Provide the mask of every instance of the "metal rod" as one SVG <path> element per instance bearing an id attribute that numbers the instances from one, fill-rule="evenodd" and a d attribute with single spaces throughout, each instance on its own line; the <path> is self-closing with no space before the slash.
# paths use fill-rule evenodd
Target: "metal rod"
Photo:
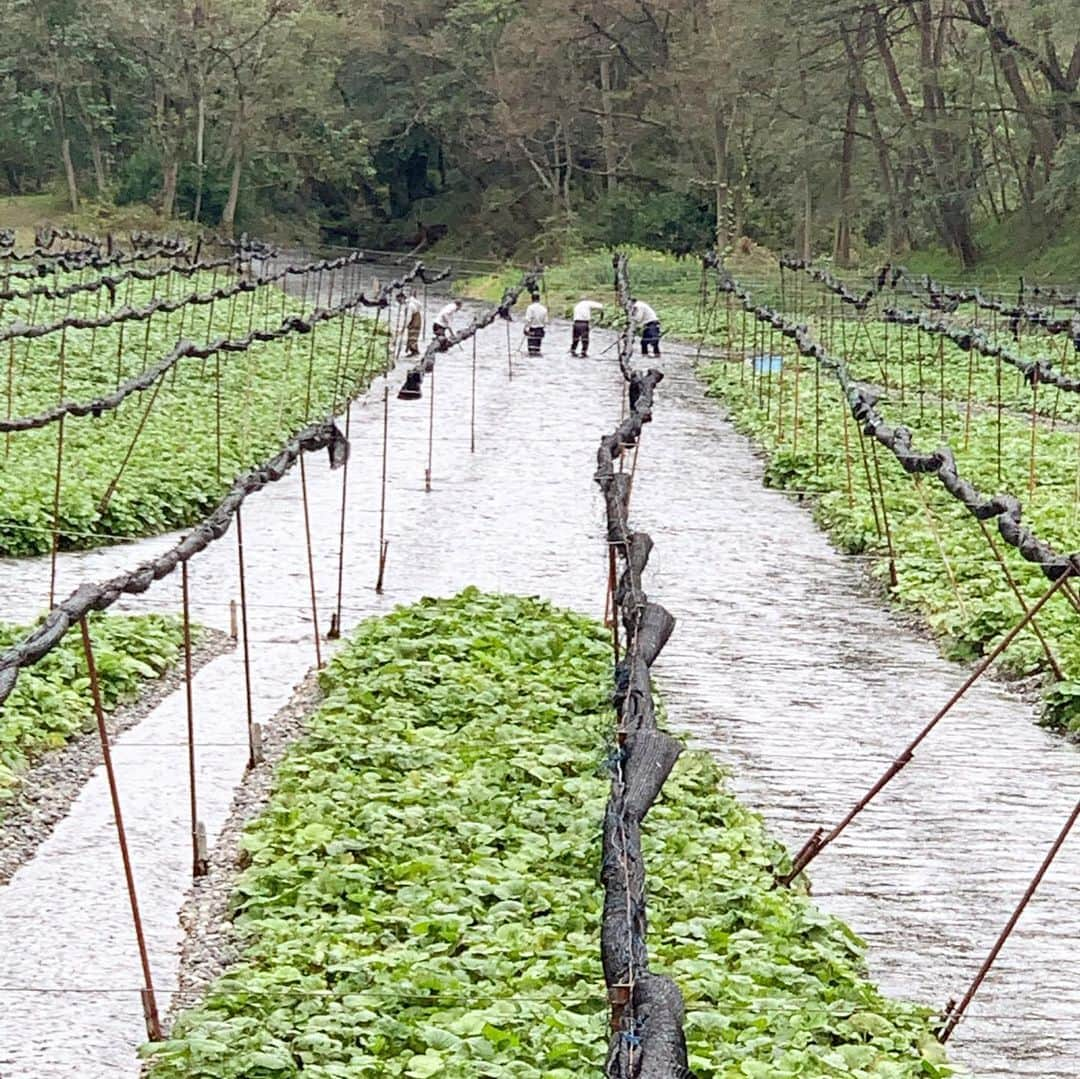
<path id="1" fill-rule="evenodd" d="M 890 579 L 893 588 L 897 588 L 898 580 L 895 552 L 888 515 L 877 450 L 877 440 L 871 436 L 870 442 L 878 493 L 880 499 L 883 524 L 889 557 Z"/>
<path id="2" fill-rule="evenodd" d="M 913 759 L 914 751 L 928 736 L 986 670 L 992 665 L 1056 592 L 1063 587 L 1074 571 L 1071 567 L 1066 569 L 1036 603 L 968 677 L 960 687 L 891 764 L 868 791 L 830 832 L 822 837 L 819 830 L 798 853 L 789 872 L 777 879 L 780 884 L 789 885 L 813 860 L 826 847 L 833 842 L 888 783 L 897 774 Z"/>
<path id="3" fill-rule="evenodd" d="M 966 621 L 968 613 L 952 564 L 942 540 L 935 518 L 932 512 L 922 484 L 920 475 L 915 475 L 914 480 L 915 488 L 923 509 L 927 522 L 948 576 L 962 616 Z M 980 521 L 980 525 L 985 529 L 985 525 Z"/>
<path id="4" fill-rule="evenodd" d="M 968 348 L 967 397 L 964 427 L 964 450 L 968 451 L 970 442 L 970 432 L 973 403 L 973 381 L 975 348 Z"/>
<path id="5" fill-rule="evenodd" d="M 222 393 L 221 370 L 221 356 L 220 351 L 215 351 L 215 445 L 216 459 L 216 479 L 219 486 L 222 481 Z"/>
<path id="6" fill-rule="evenodd" d="M 336 611 L 332 618 L 328 638 L 334 640 L 340 638 L 342 621 L 343 588 L 348 485 L 348 455 L 342 468 L 342 482 L 340 516 L 338 563 L 337 578 L 337 598 Z M 350 436 L 352 401 L 346 401 L 345 436 L 347 442 Z"/>
<path id="7" fill-rule="evenodd" d="M 197 805 L 196 768 L 194 722 L 192 645 L 191 639 L 188 562 L 183 560 L 181 567 L 184 661 L 190 806 L 193 877 L 197 878 L 206 874 L 208 866 L 201 850 Z"/>
<path id="8" fill-rule="evenodd" d="M 996 443 L 997 465 L 997 479 L 1000 484 L 1003 478 L 1002 473 L 1002 438 L 1003 416 L 1002 375 L 1002 360 L 999 354 L 996 358 L 996 389 L 997 393 L 996 412 Z"/>
<path id="9" fill-rule="evenodd" d="M 1020 604 L 1022 610 L 1027 614 L 1029 605 L 1013 575 L 1000 549 L 997 545 L 984 520 L 979 520 L 980 527 L 1003 572 L 1010 587 Z M 1057 680 L 1062 682 L 1064 675 L 1051 649 L 1049 644 L 1036 621 L 1031 619 L 1031 628 L 1041 643 L 1048 662 Z"/>
<path id="10" fill-rule="evenodd" d="M 249 751 L 248 769 L 254 768 L 258 762 L 254 729 L 252 684 L 250 660 L 250 645 L 247 612 L 246 585 L 242 520 L 242 510 L 238 506 L 236 514 L 238 566 L 239 572 L 240 603 L 245 687 L 246 720 L 247 724 Z"/>
<path id="11" fill-rule="evenodd" d="M 1038 392 L 1038 381 L 1037 376 L 1032 383 L 1031 429 L 1029 471 L 1028 492 L 1029 502 L 1034 496 L 1037 484 L 1037 454 L 1038 418 L 1037 412 Z"/>
<path id="12" fill-rule="evenodd" d="M 841 389 L 841 409 L 842 413 L 847 500 L 849 508 L 853 508 L 855 504 L 853 486 L 853 476 L 849 429 L 849 409 L 848 404 Z M 821 365 L 815 364 L 815 370 Z M 820 430 L 820 423 L 817 429 Z"/>
<path id="13" fill-rule="evenodd" d="M 55 598 L 59 544 L 59 520 L 65 425 L 63 414 L 58 421 L 56 466 L 54 482 L 53 515 L 53 523 L 51 541 L 50 579 L 49 594 L 49 609 L 53 609 Z"/>
<path id="14" fill-rule="evenodd" d="M 945 439 L 946 415 L 946 388 L 945 384 L 944 337 L 940 337 L 938 344 L 939 376 L 939 417 L 940 437 Z"/>
<path id="15" fill-rule="evenodd" d="M 109 484 L 98 505 L 98 513 L 103 515 L 106 511 L 135 450 L 161 389 L 164 379 L 160 377 L 156 383 L 123 459 L 115 475 Z"/>
<path id="16" fill-rule="evenodd" d="M 433 367 L 429 379 L 429 421 L 427 466 L 425 472 L 425 491 L 430 492 L 432 488 L 433 445 L 434 429 L 434 424 L 436 372 Z"/>
<path id="17" fill-rule="evenodd" d="M 15 338 L 11 338 L 9 342 L 7 373 L 7 418 L 11 419 L 13 415 Z M 5 460 L 8 456 L 10 451 L 11 431 L 6 431 L 5 436 Z"/>
<path id="18" fill-rule="evenodd" d="M 868 456 L 866 452 L 866 438 L 860 425 L 856 424 L 864 470 L 867 493 L 870 498 L 876 533 L 879 541 L 884 538 L 884 535 L 877 507 L 877 500 L 874 485 L 871 478 Z"/>
<path id="19" fill-rule="evenodd" d="M 309 506 L 304 455 L 301 452 L 299 460 L 304 521 L 313 629 L 317 669 L 321 670 L 323 666 L 320 638 L 318 612 Z"/>
<path id="20" fill-rule="evenodd" d="M 144 983 L 142 993 L 145 1020 L 149 1039 L 154 1042 L 162 1040 L 162 1032 L 155 998 L 146 942 L 143 930 L 133 872 L 120 805 L 96 666 L 86 617 L 80 619 L 81 636 L 89 677 L 92 701 L 100 740 L 127 889 Z"/>
<path id="21" fill-rule="evenodd" d="M 384 381 L 382 461 L 380 493 L 380 508 L 378 574 L 375 588 L 377 593 L 381 594 L 383 590 L 386 559 L 388 544 L 385 538 L 386 526 L 387 478 L 389 416 L 389 391 L 388 384 Z"/>
<path id="22" fill-rule="evenodd" d="M 58 424 L 56 466 L 54 485 L 53 514 L 53 525 L 51 542 L 49 608 L 54 607 L 59 545 L 59 519 L 65 430 L 64 415 L 61 415 Z M 62 405 L 66 387 L 66 335 L 67 331 L 66 326 L 62 332 L 59 350 L 58 395 L 58 404 Z M 70 296 L 67 308 L 70 312 Z"/>
<path id="23" fill-rule="evenodd" d="M 941 1043 L 946 1043 L 964 1015 L 973 998 L 987 975 L 1030 901 L 1034 896 L 1043 879 L 1080 816 L 1080 799 L 1078 801 L 1052 845 L 1039 868 L 980 968 L 960 1003 L 947 1009 L 944 1025 L 937 1035 Z"/>
<path id="24" fill-rule="evenodd" d="M 471 395 L 470 428 L 470 452 L 475 454 L 476 442 L 476 408 L 477 374 L 477 337 L 475 333 L 472 337 Z"/>

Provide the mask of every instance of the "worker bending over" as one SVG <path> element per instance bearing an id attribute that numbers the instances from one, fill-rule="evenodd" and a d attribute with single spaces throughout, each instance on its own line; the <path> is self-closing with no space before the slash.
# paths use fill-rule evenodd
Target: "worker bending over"
<path id="1" fill-rule="evenodd" d="M 462 306 L 461 300 L 453 300 L 440 309 L 435 318 L 433 325 L 433 332 L 436 338 L 443 339 L 453 332 L 453 318 Z"/>
<path id="2" fill-rule="evenodd" d="M 524 320 L 524 332 L 527 342 L 528 355 L 538 357 L 541 353 L 541 344 L 546 332 L 546 326 L 548 322 L 548 310 L 540 301 L 540 294 L 533 292 L 531 296 L 531 302 L 526 310 Z"/>
<path id="3" fill-rule="evenodd" d="M 661 335 L 661 325 L 655 310 L 649 305 L 643 301 L 631 298 L 631 320 L 642 325 L 641 347 L 643 356 L 649 355 L 650 345 L 654 356 L 659 357 L 660 353 L 659 346 Z"/>
<path id="4" fill-rule="evenodd" d="M 594 311 L 600 312 L 604 306 L 583 296 L 573 309 L 573 321 L 572 342 L 570 350 L 570 355 L 576 355 L 579 342 L 582 349 L 581 353 L 582 357 L 587 356 L 590 338 L 591 319 Z"/>

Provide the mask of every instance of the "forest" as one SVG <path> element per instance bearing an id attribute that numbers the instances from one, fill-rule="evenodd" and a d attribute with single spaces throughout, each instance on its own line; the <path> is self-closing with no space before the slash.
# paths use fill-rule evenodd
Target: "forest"
<path id="1" fill-rule="evenodd" d="M 499 256 L 580 244 L 632 242 L 680 253 L 744 235 L 772 247 L 833 256 L 839 265 L 853 264 L 870 251 L 898 255 L 919 247 L 941 247 L 970 267 L 984 254 L 979 237 L 1005 220 L 1046 239 L 1080 206 L 1080 6 L 1076 0 L 776 0 L 750 5 L 727 0 L 358 0 L 153 0 L 3 0 L 0 4 L 0 196 L 58 189 L 74 211 L 86 200 L 151 205 L 164 218 L 232 229 L 305 231 L 309 237 L 395 247 L 429 243 L 451 224 L 472 223 L 471 246 Z"/>

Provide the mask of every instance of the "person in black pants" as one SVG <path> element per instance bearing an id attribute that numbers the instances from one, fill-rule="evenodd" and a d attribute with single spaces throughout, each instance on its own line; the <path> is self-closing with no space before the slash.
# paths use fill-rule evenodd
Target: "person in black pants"
<path id="1" fill-rule="evenodd" d="M 643 301 L 631 299 L 631 317 L 634 322 L 642 325 L 641 349 L 643 356 L 647 356 L 651 346 L 652 354 L 656 357 L 660 356 L 659 344 L 662 333 L 658 317 L 654 309 Z"/>
<path id="2" fill-rule="evenodd" d="M 590 338 L 590 329 L 593 312 L 602 310 L 603 304 L 583 298 L 575 305 L 573 313 L 573 333 L 570 354 L 576 356 L 578 345 L 582 349 L 581 353 L 583 357 L 587 356 Z"/>
<path id="3" fill-rule="evenodd" d="M 547 308 L 541 303 L 540 293 L 531 293 L 531 302 L 525 313 L 524 335 L 527 341 L 529 356 L 540 356 L 542 342 L 545 335 L 548 318 Z"/>

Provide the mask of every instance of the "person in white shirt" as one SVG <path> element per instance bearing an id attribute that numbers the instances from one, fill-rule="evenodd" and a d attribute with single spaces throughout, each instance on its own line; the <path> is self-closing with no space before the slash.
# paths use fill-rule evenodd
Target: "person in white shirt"
<path id="1" fill-rule="evenodd" d="M 570 354 L 576 356 L 579 343 L 582 349 L 581 353 L 582 357 L 587 356 L 590 336 L 591 319 L 594 311 L 601 311 L 604 306 L 583 296 L 573 309 L 573 333 Z"/>
<path id="2" fill-rule="evenodd" d="M 433 325 L 433 333 L 438 338 L 443 338 L 453 331 L 453 318 L 462 305 L 461 300 L 453 300 L 442 308 L 436 315 Z"/>
<path id="3" fill-rule="evenodd" d="M 661 335 L 661 327 L 659 319 L 654 309 L 643 301 L 631 298 L 631 320 L 642 325 L 642 333 L 641 344 L 643 356 L 647 356 L 651 345 L 654 356 L 659 357 L 660 353 L 659 346 Z"/>
<path id="4" fill-rule="evenodd" d="M 541 353 L 541 343 L 545 335 L 548 318 L 548 310 L 540 301 L 540 293 L 531 293 L 531 304 L 527 307 L 524 318 L 524 334 L 527 340 L 529 355 L 538 357 Z"/>
<path id="5" fill-rule="evenodd" d="M 398 303 L 404 305 L 403 320 L 407 336 L 406 349 L 406 356 L 419 356 L 419 341 L 422 329 L 422 305 L 412 291 L 407 295 L 403 292 L 398 294 Z"/>

